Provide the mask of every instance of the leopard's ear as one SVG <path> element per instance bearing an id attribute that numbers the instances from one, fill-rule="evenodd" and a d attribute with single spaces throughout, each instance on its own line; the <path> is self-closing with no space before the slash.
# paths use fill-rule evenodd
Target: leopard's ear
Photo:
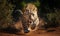
<path id="1" fill-rule="evenodd" d="M 38 9 L 35 7 L 33 10 L 33 11 L 38 12 Z"/>
<path id="2" fill-rule="evenodd" d="M 25 6 L 22 10 L 22 11 L 24 15 L 25 10 Z"/>
<path id="3" fill-rule="evenodd" d="M 23 15 L 26 11 L 26 9 L 28 5 L 26 4 L 22 9 Z"/>

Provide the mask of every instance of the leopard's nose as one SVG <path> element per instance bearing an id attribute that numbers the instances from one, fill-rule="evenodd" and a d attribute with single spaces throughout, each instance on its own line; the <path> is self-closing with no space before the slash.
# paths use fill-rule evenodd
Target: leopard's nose
<path id="1" fill-rule="evenodd" d="M 30 23 L 32 23 L 31 20 Z"/>
<path id="2" fill-rule="evenodd" d="M 32 20 L 29 20 L 30 25 L 32 22 Z"/>

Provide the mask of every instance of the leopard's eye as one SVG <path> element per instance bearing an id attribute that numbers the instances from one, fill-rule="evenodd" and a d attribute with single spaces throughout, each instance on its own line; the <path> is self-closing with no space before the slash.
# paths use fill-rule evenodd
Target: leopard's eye
<path id="1" fill-rule="evenodd" d="M 25 12 L 26 15 L 29 14 L 29 10 L 26 9 Z"/>
<path id="2" fill-rule="evenodd" d="M 34 7 L 33 12 L 35 9 Z"/>
<path id="3" fill-rule="evenodd" d="M 27 8 L 26 11 L 29 11 Z"/>

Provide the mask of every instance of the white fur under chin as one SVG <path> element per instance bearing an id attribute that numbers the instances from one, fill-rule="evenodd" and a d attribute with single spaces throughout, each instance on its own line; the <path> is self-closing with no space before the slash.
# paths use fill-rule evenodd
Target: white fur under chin
<path id="1" fill-rule="evenodd" d="M 30 28 L 27 29 L 30 31 L 36 31 L 34 30 L 33 30 Z"/>
<path id="2" fill-rule="evenodd" d="M 29 31 L 31 31 L 31 28 L 28 28 Z"/>

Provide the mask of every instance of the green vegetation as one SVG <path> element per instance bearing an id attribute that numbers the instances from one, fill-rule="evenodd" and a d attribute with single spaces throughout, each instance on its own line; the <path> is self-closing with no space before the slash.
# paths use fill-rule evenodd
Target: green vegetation
<path id="1" fill-rule="evenodd" d="M 59 2 L 56 0 L 56 6 L 55 5 L 54 6 L 50 4 L 47 2 L 48 0 L 42 2 L 42 0 L 0 0 L 0 29 L 1 27 L 4 27 L 4 28 L 7 27 L 10 25 L 14 22 L 13 19 L 11 15 L 12 14 L 12 10 L 14 10 L 15 7 L 16 9 L 22 9 L 26 5 L 26 3 L 34 3 L 38 7 L 38 9 L 41 9 L 41 10 L 38 10 L 42 12 L 39 12 L 40 13 L 39 16 L 41 16 L 48 19 L 49 22 L 50 21 L 50 22 L 57 22 L 58 24 L 60 24 L 60 10 L 59 7 L 58 7 L 59 5 L 57 5 L 58 3 L 57 2 Z M 56 8 L 56 10 L 53 9 Z M 51 3 L 51 0 L 50 3 Z M 54 4 L 52 3 L 52 4 Z M 49 8 L 47 9 L 47 8 Z M 53 10 L 51 11 L 51 10 Z M 56 10 L 58 10 L 56 11 Z M 41 15 L 41 14 L 43 14 Z M 47 16 L 45 17 L 45 16 Z M 50 5 L 51 5 L 51 6 Z M 42 11 L 41 10 L 42 10 Z M 42 15 L 43 15 L 43 16 Z"/>

